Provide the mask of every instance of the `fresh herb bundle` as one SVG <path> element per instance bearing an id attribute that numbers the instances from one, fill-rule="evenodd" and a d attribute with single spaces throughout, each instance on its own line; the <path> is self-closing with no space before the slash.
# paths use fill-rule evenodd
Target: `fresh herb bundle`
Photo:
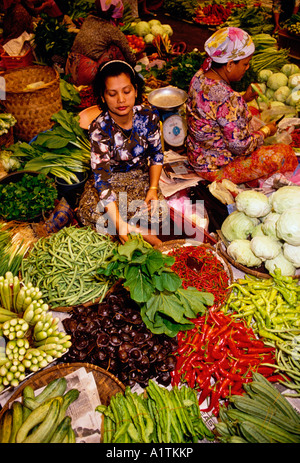
<path id="1" fill-rule="evenodd" d="M 215 297 L 210 293 L 200 291 L 192 287 L 183 289 L 181 278 L 169 268 L 174 264 L 174 258 L 163 254 L 144 241 L 141 235 L 129 235 L 128 241 L 114 250 L 112 258 L 101 266 L 97 272 L 102 275 L 111 276 L 123 280 L 123 286 L 129 290 L 131 298 L 140 305 L 143 322 L 152 333 L 159 334 L 164 333 L 172 338 L 179 332 L 195 327 L 192 321 L 198 314 L 204 315 L 207 306 L 212 306 Z"/>
<path id="2" fill-rule="evenodd" d="M 33 175 L 29 173 L 24 173 L 20 181 L 14 182 L 10 182 L 7 184 L 0 184 L 0 216 L 6 220 L 30 220 L 38 216 L 43 212 L 50 209 L 54 206 L 54 202 L 57 197 L 57 191 L 53 180 L 43 174 Z"/>

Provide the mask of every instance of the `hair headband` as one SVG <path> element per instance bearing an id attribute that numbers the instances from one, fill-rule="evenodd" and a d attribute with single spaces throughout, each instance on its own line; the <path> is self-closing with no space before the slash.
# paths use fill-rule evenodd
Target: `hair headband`
<path id="1" fill-rule="evenodd" d="M 101 73 L 103 69 L 107 66 L 114 63 L 121 63 L 127 65 L 130 69 L 132 72 L 134 76 L 135 74 L 135 72 L 133 68 L 130 64 L 123 60 L 113 60 L 109 61 L 103 64 L 101 68 Z"/>

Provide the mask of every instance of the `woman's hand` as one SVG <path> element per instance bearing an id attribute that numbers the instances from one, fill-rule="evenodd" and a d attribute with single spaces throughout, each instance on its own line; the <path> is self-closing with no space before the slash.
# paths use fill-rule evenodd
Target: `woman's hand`
<path id="1" fill-rule="evenodd" d="M 277 131 L 277 126 L 275 122 L 273 122 L 268 124 L 267 125 L 267 126 L 270 130 L 270 136 L 274 135 Z"/>
<path id="2" fill-rule="evenodd" d="M 149 212 L 150 210 L 153 215 L 156 210 L 158 205 L 158 194 L 156 189 L 149 189 L 146 195 L 145 200 L 145 209 L 146 207 Z"/>

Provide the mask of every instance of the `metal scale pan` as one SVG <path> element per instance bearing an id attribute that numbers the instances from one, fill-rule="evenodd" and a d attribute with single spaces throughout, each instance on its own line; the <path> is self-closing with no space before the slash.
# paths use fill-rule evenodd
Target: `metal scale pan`
<path id="1" fill-rule="evenodd" d="M 183 90 L 173 86 L 167 86 L 154 90 L 148 94 L 148 102 L 159 110 L 162 122 L 163 134 L 163 138 L 168 145 L 172 147 L 179 147 L 183 145 L 187 134 L 187 129 L 185 117 L 180 114 L 180 108 L 183 106 L 187 99 L 187 93 Z"/>

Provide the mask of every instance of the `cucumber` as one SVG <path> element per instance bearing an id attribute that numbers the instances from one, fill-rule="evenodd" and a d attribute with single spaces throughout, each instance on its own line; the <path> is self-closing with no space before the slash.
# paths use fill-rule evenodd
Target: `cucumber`
<path id="1" fill-rule="evenodd" d="M 75 433 L 72 427 L 73 426 L 69 426 L 68 435 L 68 441 L 66 441 L 70 444 L 71 443 L 76 443 L 76 438 Z"/>
<path id="2" fill-rule="evenodd" d="M 15 441 L 16 435 L 23 422 L 23 407 L 20 401 L 14 401 L 11 408 L 12 408 L 12 428 L 10 438 L 10 443 L 15 443 Z"/>
<path id="3" fill-rule="evenodd" d="M 35 400 L 40 404 L 44 402 L 46 400 L 50 398 L 58 396 L 62 396 L 65 392 L 67 386 L 67 382 L 65 378 L 61 377 L 53 380 L 44 388 L 42 392 L 35 397 Z"/>
<path id="4" fill-rule="evenodd" d="M 21 443 L 25 440 L 32 429 L 44 421 L 46 417 L 53 402 L 47 402 L 42 404 L 30 413 L 30 414 L 23 423 L 16 435 L 16 443 Z M 62 398 L 56 400 L 59 401 L 60 405 L 62 404 Z"/>
<path id="5" fill-rule="evenodd" d="M 12 426 L 12 411 L 13 410 L 9 409 L 4 412 L 4 413 L 1 419 L 0 438 L 0 443 L 9 443 L 11 434 Z"/>
<path id="6" fill-rule="evenodd" d="M 68 435 L 69 428 L 71 424 L 71 419 L 69 416 L 65 416 L 61 422 L 60 422 L 55 431 L 49 443 L 62 443 L 66 435 Z"/>
<path id="7" fill-rule="evenodd" d="M 52 437 L 56 429 L 57 425 L 57 419 L 59 415 L 61 404 L 60 398 L 55 398 L 50 404 L 48 411 L 46 415 L 42 421 L 41 421 L 39 426 L 33 430 L 33 432 L 26 436 L 22 443 L 48 443 Z M 39 409 L 35 409 L 32 413 L 36 412 Z"/>
<path id="8" fill-rule="evenodd" d="M 61 408 L 60 415 L 58 420 L 59 424 L 63 419 L 70 404 L 75 401 L 78 397 L 79 395 L 79 391 L 76 389 L 71 389 L 63 395 L 63 402 Z"/>

